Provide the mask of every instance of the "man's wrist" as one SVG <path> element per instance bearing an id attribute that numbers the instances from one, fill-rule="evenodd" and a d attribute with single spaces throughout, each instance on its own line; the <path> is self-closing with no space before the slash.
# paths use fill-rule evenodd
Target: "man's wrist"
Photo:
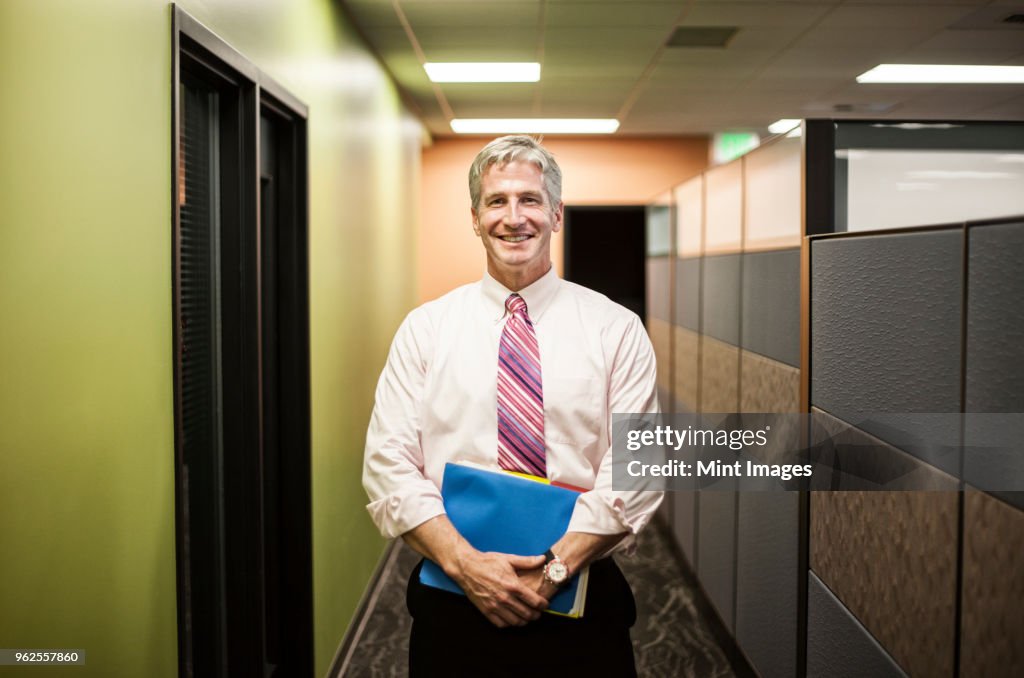
<path id="1" fill-rule="evenodd" d="M 438 563 L 444 572 L 455 581 L 461 581 L 463 575 L 465 570 L 465 565 L 475 549 L 471 546 L 465 540 L 459 539 L 442 556 L 443 562 Z"/>
<path id="2" fill-rule="evenodd" d="M 554 587 L 559 588 L 565 585 L 571 577 L 570 570 L 566 562 L 549 549 L 545 554 L 545 563 L 542 570 L 544 581 Z"/>

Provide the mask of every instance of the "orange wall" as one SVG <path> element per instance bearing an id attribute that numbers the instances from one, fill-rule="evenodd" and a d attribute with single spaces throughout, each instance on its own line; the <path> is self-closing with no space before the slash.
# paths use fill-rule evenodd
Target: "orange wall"
<path id="1" fill-rule="evenodd" d="M 664 137 L 637 139 L 550 139 L 543 143 L 554 154 L 563 172 L 563 202 L 567 205 L 626 205 L 647 204 L 656 195 L 697 174 L 707 166 L 708 151 L 707 140 L 702 137 Z M 489 139 L 477 137 L 437 140 L 423 151 L 422 167 L 421 218 L 418 247 L 418 293 L 420 302 L 436 298 L 457 286 L 480 278 L 485 268 L 484 250 L 472 231 L 467 175 L 472 160 Z M 552 242 L 552 258 L 559 273 L 562 265 L 562 238 L 557 233 Z"/>

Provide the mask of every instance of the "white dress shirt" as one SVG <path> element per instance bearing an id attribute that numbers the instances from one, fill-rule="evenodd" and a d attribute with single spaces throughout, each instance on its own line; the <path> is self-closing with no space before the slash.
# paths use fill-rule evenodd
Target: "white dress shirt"
<path id="1" fill-rule="evenodd" d="M 486 273 L 483 280 L 457 289 L 412 311 L 397 331 L 376 391 L 376 401 L 366 439 L 363 480 L 370 502 L 366 508 L 384 537 L 396 537 L 445 512 L 439 490 L 446 462 L 466 461 L 498 470 L 496 388 L 499 345 L 505 319 L 505 301 L 511 292 Z M 618 548 L 632 550 L 636 534 L 646 525 L 662 498 L 661 492 L 629 492 L 612 490 L 611 439 L 612 413 L 653 413 L 658 411 L 655 357 L 639 317 L 603 295 L 559 278 L 553 270 L 520 292 L 535 329 L 541 357 L 547 473 L 552 480 L 588 489 L 577 501 L 568 530 L 596 534 L 628 533 Z"/>

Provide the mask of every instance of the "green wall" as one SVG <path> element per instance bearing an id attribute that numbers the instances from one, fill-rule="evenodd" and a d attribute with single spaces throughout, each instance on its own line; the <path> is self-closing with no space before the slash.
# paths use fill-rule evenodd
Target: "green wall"
<path id="1" fill-rule="evenodd" d="M 0 647 L 76 647 L 88 651 L 86 668 L 33 669 L 33 675 L 176 676 L 170 185 L 170 8 L 156 0 L 4 0 L 0 8 L 0 310 Z M 415 298 L 414 245 L 418 203 L 420 126 L 404 112 L 392 86 L 329 0 L 189 0 L 181 5 L 310 106 L 310 228 L 315 634 L 317 675 L 324 675 L 384 545 L 366 516 L 359 478 L 363 440 L 376 379 L 392 333 Z"/>

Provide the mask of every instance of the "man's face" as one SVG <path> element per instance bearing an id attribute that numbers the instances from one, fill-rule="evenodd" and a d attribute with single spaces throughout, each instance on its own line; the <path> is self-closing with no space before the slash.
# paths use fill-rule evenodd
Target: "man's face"
<path id="1" fill-rule="evenodd" d="M 513 291 L 517 291 L 537 280 L 550 270 L 550 235 L 562 228 L 563 204 L 551 205 L 545 192 L 541 170 L 534 163 L 513 161 L 501 166 L 492 164 L 482 175 L 479 207 L 472 210 L 474 229 L 483 242 L 488 257 L 488 272 L 497 280 Z"/>

